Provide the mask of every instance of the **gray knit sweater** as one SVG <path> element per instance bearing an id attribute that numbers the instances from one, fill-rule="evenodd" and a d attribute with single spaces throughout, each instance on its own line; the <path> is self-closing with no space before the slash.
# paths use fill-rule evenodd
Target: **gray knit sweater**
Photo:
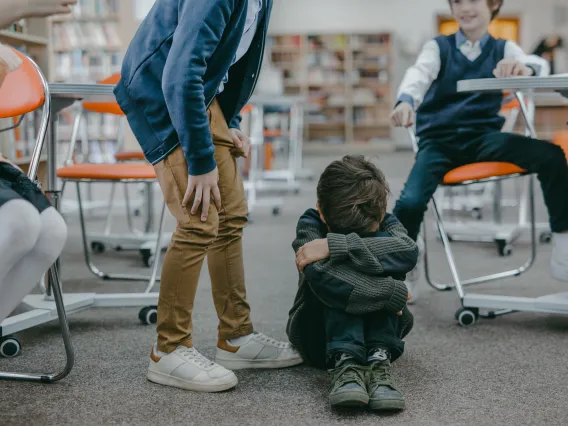
<path id="1" fill-rule="evenodd" d="M 408 291 L 404 281 L 406 273 L 410 272 L 416 264 L 418 256 L 418 249 L 414 241 L 408 237 L 406 230 L 393 215 L 387 214 L 378 231 L 371 234 L 341 233 L 330 233 L 315 209 L 308 209 L 298 221 L 293 247 L 296 252 L 305 244 L 316 239 L 328 238 L 330 257 L 307 266 L 300 275 L 298 291 L 292 308 L 289 313 L 287 332 L 290 341 L 300 352 L 306 362 L 321 368 L 325 368 L 325 335 L 323 311 L 325 306 L 355 315 L 363 315 L 385 309 L 394 313 L 403 311 L 400 323 L 400 336 L 404 337 L 412 329 L 413 318 L 406 306 Z"/>

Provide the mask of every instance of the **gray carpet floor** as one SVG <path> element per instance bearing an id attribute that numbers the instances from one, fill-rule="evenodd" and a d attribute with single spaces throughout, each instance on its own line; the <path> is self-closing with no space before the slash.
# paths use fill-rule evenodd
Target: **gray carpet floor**
<path id="1" fill-rule="evenodd" d="M 566 357 L 568 350 L 568 317 L 558 315 L 518 313 L 492 320 L 482 320 L 473 328 L 463 329 L 455 323 L 454 314 L 460 303 L 453 292 L 437 293 L 422 281 L 421 298 L 412 308 L 417 322 L 406 343 L 406 353 L 395 365 L 396 374 L 407 397 L 407 410 L 400 414 L 380 415 L 364 411 L 336 412 L 327 403 L 328 375 L 305 366 L 275 371 L 238 371 L 239 385 L 235 390 L 218 394 L 200 394 L 162 387 L 148 382 L 145 377 L 150 347 L 155 338 L 155 327 L 142 325 L 137 318 L 139 308 L 90 309 L 71 315 L 69 319 L 77 356 L 75 369 L 65 380 L 52 385 L 0 382 L 0 425 L 232 425 L 378 425 L 568 425 L 568 371 Z M 297 218 L 307 208 L 315 205 L 315 182 L 308 182 L 299 195 L 286 195 L 281 217 L 272 217 L 269 210 L 259 208 L 245 234 L 246 264 L 248 295 L 257 329 L 276 338 L 286 339 L 284 328 L 297 285 L 297 278 L 291 246 Z M 56 323 L 50 323 L 21 333 L 22 355 L 14 359 L 0 359 L 0 370 L 23 371 L 52 371 L 64 364 L 64 355 Z M 90 275 L 83 262 L 77 215 L 69 215 L 70 237 L 63 258 L 63 274 L 66 291 L 122 292 L 144 290 L 145 283 L 102 282 Z M 551 245 L 541 245 L 534 268 L 518 278 L 482 285 L 476 292 L 525 296 L 561 291 L 567 287 L 550 279 L 548 270 Z M 513 255 L 507 258 L 497 257 L 494 245 L 474 244 L 455 244 L 458 263 L 463 277 L 494 271 L 523 262 L 528 255 L 528 242 L 524 239 L 516 243 Z M 207 356 L 213 356 L 216 340 L 216 319 L 211 298 L 211 286 L 205 267 L 197 296 L 194 320 L 196 346 Z M 398 195 L 413 159 L 409 153 L 383 154 L 378 161 L 391 181 L 394 202 Z M 136 252 L 107 252 L 94 259 L 111 271 L 147 272 Z M 441 280 L 450 279 L 440 243 L 430 231 L 429 241 L 433 274 Z M 319 173 L 331 159 L 309 157 L 305 163 Z M 539 192 L 538 205 L 539 220 L 547 220 Z M 88 224 L 93 227 L 102 226 L 102 219 L 95 217 Z"/>

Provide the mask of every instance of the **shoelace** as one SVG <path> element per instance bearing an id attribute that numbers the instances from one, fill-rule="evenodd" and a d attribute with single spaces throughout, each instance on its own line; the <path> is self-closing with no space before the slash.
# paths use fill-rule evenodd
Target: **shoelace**
<path id="1" fill-rule="evenodd" d="M 280 342 L 263 334 L 259 332 L 255 332 L 255 337 L 262 342 L 283 349 L 289 348 L 289 344 L 284 342 Z"/>
<path id="2" fill-rule="evenodd" d="M 396 384 L 392 375 L 391 369 L 389 363 L 378 363 L 371 366 L 370 371 L 371 369 L 370 379 L 369 383 L 370 387 L 381 386 L 387 386 L 393 389 L 396 389 Z"/>
<path id="3" fill-rule="evenodd" d="M 333 381 L 335 382 L 335 387 L 338 388 L 348 383 L 358 383 L 361 387 L 365 387 L 365 383 L 362 369 L 357 366 L 349 364 L 344 366 L 338 367 L 333 371 L 334 375 L 337 378 Z"/>
<path id="4" fill-rule="evenodd" d="M 186 360 L 195 362 L 199 366 L 204 368 L 208 368 L 214 365 L 214 362 L 213 362 L 204 356 L 195 349 L 193 348 L 189 348 L 179 351 L 179 354 Z"/>

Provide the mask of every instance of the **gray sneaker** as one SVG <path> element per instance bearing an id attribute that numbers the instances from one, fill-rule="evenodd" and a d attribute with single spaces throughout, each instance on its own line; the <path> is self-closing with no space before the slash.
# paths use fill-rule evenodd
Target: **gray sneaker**
<path id="1" fill-rule="evenodd" d="M 405 401 L 403 393 L 399 389 L 392 375 L 390 360 L 388 358 L 383 360 L 377 361 L 371 364 L 369 370 L 368 383 L 369 407 L 373 410 L 389 411 L 405 409 Z"/>
<path id="2" fill-rule="evenodd" d="M 341 357 L 336 364 L 336 368 L 330 371 L 333 375 L 329 399 L 331 407 L 361 407 L 366 406 L 369 402 L 369 395 L 366 390 L 365 379 L 366 368 L 355 363 L 353 359 L 342 353 Z"/>

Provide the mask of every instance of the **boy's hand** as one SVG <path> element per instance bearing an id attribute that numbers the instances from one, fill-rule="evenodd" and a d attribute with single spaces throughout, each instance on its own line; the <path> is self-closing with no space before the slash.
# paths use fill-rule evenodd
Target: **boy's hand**
<path id="1" fill-rule="evenodd" d="M 325 259 L 329 257 L 329 247 L 327 238 L 314 240 L 306 244 L 299 249 L 296 255 L 296 263 L 299 270 L 303 271 L 306 266 L 320 260 Z"/>
<path id="2" fill-rule="evenodd" d="M 411 297 L 411 294 L 409 290 L 407 298 L 407 302 L 410 301 Z M 402 311 L 398 311 L 396 315 L 398 316 L 402 316 L 403 312 Z"/>
<path id="3" fill-rule="evenodd" d="M 391 114 L 390 117 L 391 124 L 396 127 L 410 127 L 414 124 L 416 116 L 413 107 L 407 102 L 400 102 L 395 108 Z"/>
<path id="4" fill-rule="evenodd" d="M 195 176 L 188 175 L 188 186 L 181 205 L 186 208 L 194 191 L 195 191 L 194 201 L 190 211 L 191 215 L 195 215 L 202 202 L 201 215 L 201 221 L 206 223 L 210 204 L 211 194 L 218 210 L 220 210 L 222 206 L 220 193 L 218 185 L 219 176 L 217 167 L 207 174 Z"/>
<path id="5" fill-rule="evenodd" d="M 236 157 L 244 156 L 247 159 L 250 151 L 250 140 L 248 136 L 238 129 L 232 128 L 230 132 L 235 148 L 232 150 L 232 154 Z"/>
<path id="6" fill-rule="evenodd" d="M 521 76 L 533 76 L 533 70 L 520 62 L 516 60 L 505 59 L 498 62 L 496 69 L 492 72 L 496 78 L 503 78 Z"/>

